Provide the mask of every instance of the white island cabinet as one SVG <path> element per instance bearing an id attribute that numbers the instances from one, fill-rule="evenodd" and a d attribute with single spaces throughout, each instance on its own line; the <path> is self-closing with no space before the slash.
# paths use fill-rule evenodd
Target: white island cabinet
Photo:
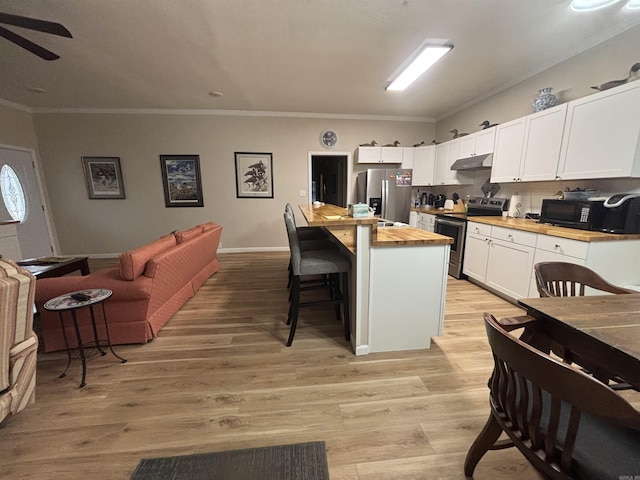
<path id="1" fill-rule="evenodd" d="M 449 252 L 450 245 L 414 246 L 398 246 L 390 247 L 372 247 L 370 255 L 369 329 L 369 352 L 380 352 L 425 349 L 430 348 L 431 337 L 442 335 L 443 328 Z"/>

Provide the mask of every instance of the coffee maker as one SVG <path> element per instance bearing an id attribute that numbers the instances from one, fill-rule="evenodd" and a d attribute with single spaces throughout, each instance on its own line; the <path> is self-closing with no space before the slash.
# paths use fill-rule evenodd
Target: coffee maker
<path id="1" fill-rule="evenodd" d="M 610 233 L 627 234 L 635 234 L 640 233 L 640 194 L 616 194 L 606 199 L 604 203 L 605 211 L 604 218 L 602 224 L 602 231 Z"/>

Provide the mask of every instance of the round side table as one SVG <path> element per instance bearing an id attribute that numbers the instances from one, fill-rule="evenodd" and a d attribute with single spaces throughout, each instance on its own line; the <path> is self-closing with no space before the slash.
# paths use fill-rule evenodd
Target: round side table
<path id="1" fill-rule="evenodd" d="M 108 347 L 112 354 L 124 364 L 127 360 L 119 356 L 113 349 L 110 338 L 108 324 L 104 306 L 104 302 L 112 295 L 112 291 L 107 289 L 86 289 L 61 295 L 47 301 L 44 305 L 45 310 L 59 311 L 59 317 L 68 356 L 68 364 L 58 378 L 64 378 L 71 363 L 73 349 L 69 345 L 64 324 L 64 312 L 70 312 L 78 346 L 77 347 L 82 363 L 82 378 L 79 388 L 86 386 L 86 361 L 87 353 L 84 348 L 95 348 L 94 353 L 103 355 L 107 353 L 102 347 Z M 83 343 L 76 313 L 78 309 L 87 307 L 89 309 L 94 339 L 91 343 Z M 103 318 L 106 334 L 106 340 L 99 339 L 96 323 L 94 307 L 101 304 Z M 83 296 L 89 298 L 81 298 Z"/>

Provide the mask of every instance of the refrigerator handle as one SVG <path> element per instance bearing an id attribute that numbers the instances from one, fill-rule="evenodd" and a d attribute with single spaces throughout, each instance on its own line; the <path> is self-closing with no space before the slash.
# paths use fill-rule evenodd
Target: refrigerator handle
<path id="1" fill-rule="evenodd" d="M 382 183 L 382 200 L 381 215 L 383 219 L 387 219 L 387 211 L 388 193 L 389 195 L 388 188 L 388 180 L 383 180 Z"/>

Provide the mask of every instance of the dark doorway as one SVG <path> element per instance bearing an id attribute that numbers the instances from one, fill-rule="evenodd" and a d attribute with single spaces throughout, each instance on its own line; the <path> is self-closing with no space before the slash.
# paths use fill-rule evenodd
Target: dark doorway
<path id="1" fill-rule="evenodd" d="M 347 206 L 347 155 L 312 155 L 312 184 L 311 201 L 319 201 L 345 207 Z"/>

